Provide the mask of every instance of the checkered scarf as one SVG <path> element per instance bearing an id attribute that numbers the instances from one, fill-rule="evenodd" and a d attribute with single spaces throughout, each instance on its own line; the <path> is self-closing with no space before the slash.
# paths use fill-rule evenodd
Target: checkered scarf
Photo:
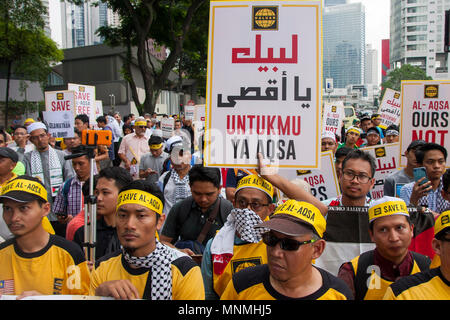
<path id="1" fill-rule="evenodd" d="M 178 173 L 174 170 L 172 170 L 171 177 L 175 186 L 175 189 L 173 193 L 173 202 L 174 204 L 180 201 L 185 199 L 191 195 L 191 192 L 189 184 L 189 177 L 188 173 L 182 180 L 179 176 Z"/>
<path id="2" fill-rule="evenodd" d="M 213 239 L 211 246 L 211 252 L 213 263 L 213 272 L 218 275 L 221 275 L 232 258 L 234 251 L 234 237 L 237 232 L 242 240 L 252 243 L 257 243 L 261 241 L 263 232 L 267 232 L 267 228 L 254 228 L 254 226 L 263 222 L 259 216 L 254 211 L 247 209 L 242 209 L 234 208 L 229 214 L 226 222 Z"/>
<path id="3" fill-rule="evenodd" d="M 171 262 L 177 258 L 177 257 L 172 250 L 157 240 L 156 241 L 156 246 L 155 250 L 145 257 L 139 257 L 131 256 L 121 245 L 123 256 L 126 262 L 132 266 L 140 268 L 150 268 L 151 284 L 151 300 L 172 300 L 172 279 Z"/>

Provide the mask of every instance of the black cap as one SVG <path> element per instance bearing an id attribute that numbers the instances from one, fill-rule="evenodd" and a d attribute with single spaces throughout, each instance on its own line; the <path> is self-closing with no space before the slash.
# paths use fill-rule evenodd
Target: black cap
<path id="1" fill-rule="evenodd" d="M 47 202 L 47 192 L 44 185 L 39 178 L 26 175 L 21 175 L 10 181 L 3 187 L 3 191 L 0 195 L 0 203 L 3 203 L 3 199 L 9 199 L 20 202 L 30 202 L 36 200 L 42 200 Z M 9 191 L 4 189 L 8 188 L 9 184 L 13 183 L 17 180 L 27 180 L 34 184 L 35 187 L 29 189 L 21 187 L 19 188 L 13 188 Z M 27 191 L 32 190 L 34 191 Z M 19 189 L 22 188 L 22 190 Z"/>
<path id="2" fill-rule="evenodd" d="M 426 144 L 426 141 L 422 140 L 415 140 L 411 142 L 407 148 L 407 151 L 411 151 L 410 150 Z"/>
<path id="3" fill-rule="evenodd" d="M 0 157 L 8 158 L 12 160 L 13 162 L 17 163 L 19 160 L 17 152 L 7 147 L 0 147 Z"/>
<path id="4" fill-rule="evenodd" d="M 148 143 L 150 145 L 158 145 L 162 143 L 163 143 L 163 138 L 159 136 L 155 135 L 152 135 L 149 140 Z"/>
<path id="5" fill-rule="evenodd" d="M 368 129 L 366 135 L 368 135 L 374 133 L 378 135 L 380 135 L 380 134 L 377 128 L 376 127 L 372 127 Z"/>
<path id="6" fill-rule="evenodd" d="M 361 114 L 360 120 L 361 122 L 365 120 L 371 120 L 371 117 L 367 114 L 363 114 L 362 116 Z"/>

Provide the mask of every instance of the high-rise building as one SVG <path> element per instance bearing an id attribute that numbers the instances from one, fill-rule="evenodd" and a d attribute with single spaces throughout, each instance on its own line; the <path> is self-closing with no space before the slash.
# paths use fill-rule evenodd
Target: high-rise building
<path id="1" fill-rule="evenodd" d="M 449 77 L 448 68 L 448 54 L 444 52 L 445 16 L 445 10 L 450 9 L 450 1 L 446 0 L 391 0 L 390 31 L 390 59 L 392 68 L 397 68 L 404 64 L 410 64 L 421 68 L 430 76 L 434 79 L 445 79 Z"/>
<path id="2" fill-rule="evenodd" d="M 111 25 L 119 25 L 118 15 L 108 8 L 106 3 L 100 2 L 94 7 L 95 0 L 88 0 L 80 5 L 76 5 L 66 0 L 41 0 L 48 9 L 48 15 L 46 18 L 46 32 L 58 45 L 62 49 L 98 44 L 104 41 L 95 33 L 100 26 Z"/>
<path id="3" fill-rule="evenodd" d="M 378 85 L 379 78 L 378 59 L 378 50 L 373 48 L 371 44 L 366 44 L 365 63 L 365 84 L 371 84 Z"/>
<path id="4" fill-rule="evenodd" d="M 365 71 L 365 7 L 360 3 L 353 3 L 326 7 L 324 8 L 323 19 L 323 78 L 333 78 L 335 88 L 344 88 L 348 85 L 355 84 L 364 84 Z"/>

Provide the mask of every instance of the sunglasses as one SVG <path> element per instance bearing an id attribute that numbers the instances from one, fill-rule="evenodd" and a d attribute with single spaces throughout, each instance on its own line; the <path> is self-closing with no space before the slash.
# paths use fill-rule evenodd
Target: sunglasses
<path id="1" fill-rule="evenodd" d="M 299 247 L 305 244 L 312 243 L 317 241 L 313 239 L 301 242 L 288 238 L 279 238 L 269 232 L 262 234 L 262 240 L 267 246 L 272 247 L 276 246 L 277 243 L 280 242 L 280 247 L 282 250 L 289 251 L 295 251 L 299 249 Z"/>

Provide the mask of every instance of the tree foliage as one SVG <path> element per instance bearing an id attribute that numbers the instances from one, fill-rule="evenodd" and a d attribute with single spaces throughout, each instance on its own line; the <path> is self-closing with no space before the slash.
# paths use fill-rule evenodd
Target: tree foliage
<path id="1" fill-rule="evenodd" d="M 409 64 L 404 64 L 399 68 L 395 69 L 388 73 L 386 81 L 381 84 L 384 89 L 389 88 L 397 91 L 401 91 L 401 80 L 431 80 L 433 79 L 425 74 L 427 73 L 420 68 Z M 383 96 L 384 92 L 380 95 Z"/>
<path id="2" fill-rule="evenodd" d="M 205 79 L 206 66 L 209 1 L 203 0 L 99 0 L 105 3 L 115 12 L 119 14 L 121 23 L 119 27 L 100 27 L 97 33 L 105 39 L 105 43 L 111 46 L 124 46 L 127 50 L 127 55 L 123 67 L 123 73 L 131 88 L 133 99 L 140 112 L 153 112 L 159 93 L 164 89 L 177 87 L 175 83 L 168 83 L 169 74 L 176 68 L 183 74 Z M 170 51 L 166 60 L 160 62 L 151 57 L 149 50 L 149 39 L 155 40 L 157 44 L 166 46 Z M 131 67 L 133 59 L 136 59 L 145 92 L 145 100 L 140 102 L 137 92 L 136 79 L 132 78 Z M 137 47 L 137 55 L 133 56 L 133 47 Z"/>
<path id="3" fill-rule="evenodd" d="M 5 67 L 7 80 L 6 90 L 5 113 L 5 125 L 7 122 L 7 117 L 11 110 L 8 109 L 9 97 L 9 82 L 13 74 L 23 79 L 34 81 L 39 81 L 43 88 L 51 69 L 52 64 L 63 60 L 63 52 L 57 48 L 56 43 L 46 36 L 44 32 L 44 24 L 43 15 L 46 14 L 46 9 L 40 0 L 0 0 L 0 64 Z"/>

